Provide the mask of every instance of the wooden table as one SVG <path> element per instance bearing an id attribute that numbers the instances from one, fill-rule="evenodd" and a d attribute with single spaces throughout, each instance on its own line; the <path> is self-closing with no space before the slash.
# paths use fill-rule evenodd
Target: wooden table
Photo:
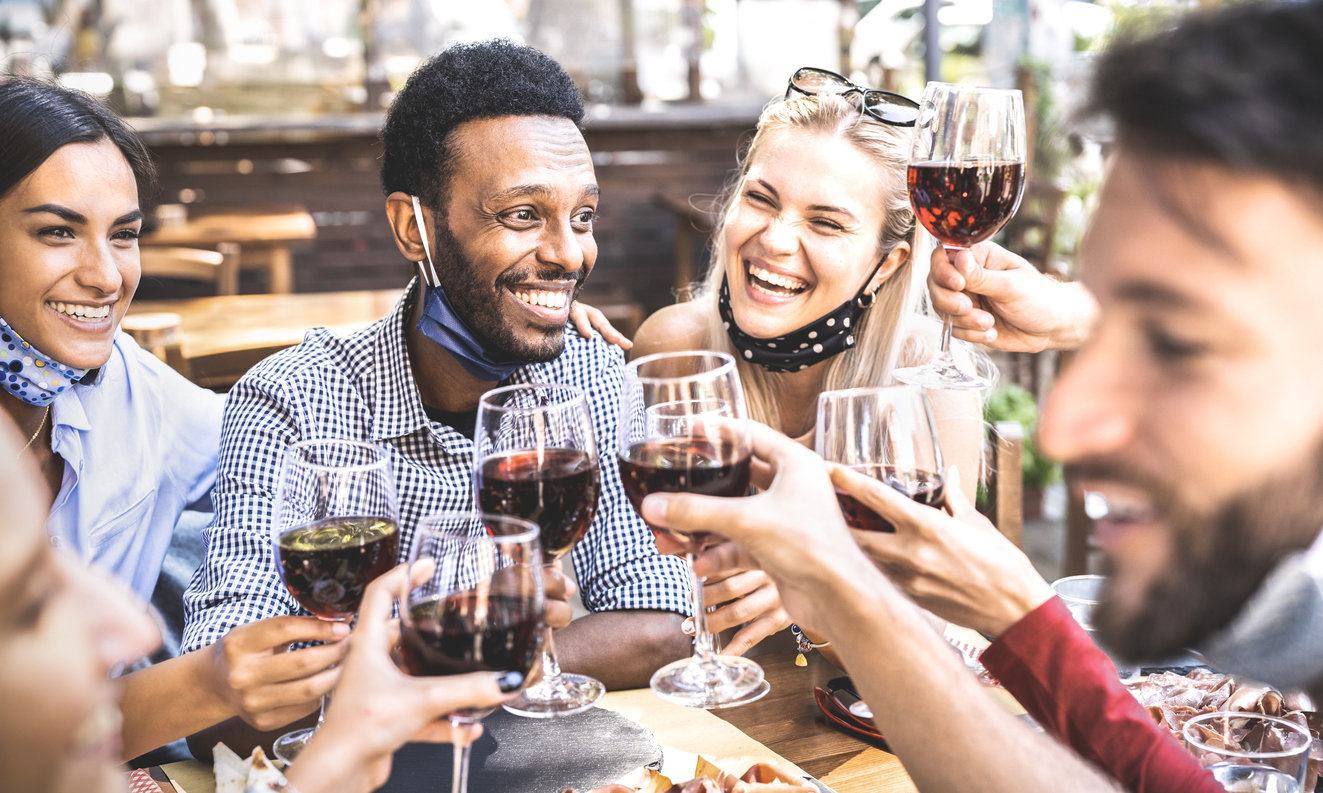
<path id="1" fill-rule="evenodd" d="M 174 300 L 136 301 L 129 306 L 130 323 L 149 314 L 178 315 L 178 324 L 171 332 L 185 361 L 212 360 L 220 373 L 213 383 L 194 379 L 206 386 L 224 386 L 258 360 L 281 348 L 300 343 L 309 328 L 325 327 L 341 334 L 357 330 L 387 315 L 398 301 L 404 289 L 389 289 L 317 293 L 232 295 Z M 620 331 L 631 337 L 642 320 L 643 307 L 629 296 L 613 290 L 600 291 L 588 286 L 582 294 L 585 301 L 599 308 Z M 216 356 L 227 356 L 235 360 L 221 363 Z M 228 371 L 233 364 L 239 367 L 237 371 Z"/>
<path id="2" fill-rule="evenodd" d="M 135 301 L 130 306 L 128 314 L 171 313 L 180 316 L 179 331 L 181 348 L 188 358 L 235 350 L 298 344 L 310 327 L 326 327 L 343 333 L 357 329 L 388 315 L 402 294 L 402 289 L 388 289 L 323 293 L 235 295 L 175 300 Z"/>
<path id="3" fill-rule="evenodd" d="M 316 226 L 312 216 L 304 207 L 297 205 L 275 205 L 217 209 L 193 208 L 182 220 L 163 224 L 141 238 L 141 244 L 212 248 L 225 244 L 238 245 L 240 266 L 256 263 L 264 264 L 268 272 L 269 292 L 284 294 L 293 292 L 292 246 L 313 240 L 316 236 Z"/>
<path id="4" fill-rule="evenodd" d="M 829 726 L 814 702 L 812 689 L 843 673 L 817 653 L 810 653 L 807 667 L 796 667 L 788 631 L 765 642 L 751 655 L 763 668 L 772 690 L 761 701 L 727 709 L 708 711 L 683 707 L 663 701 L 647 689 L 609 692 L 598 705 L 631 718 L 651 731 L 665 750 L 662 773 L 676 783 L 692 777 L 696 757 L 701 756 L 729 772 L 740 774 L 755 762 L 781 759 L 798 767 L 838 793 L 915 793 L 916 789 L 897 757 Z M 209 767 L 194 761 L 167 766 L 166 771 L 183 783 L 188 793 L 212 793 Z M 1003 689 L 984 689 L 1013 713 L 1024 712 Z M 965 642 L 985 644 L 975 633 L 948 625 L 948 634 Z"/>
<path id="5" fill-rule="evenodd" d="M 736 727 L 747 735 L 817 778 L 837 793 L 912 793 L 915 788 L 897 757 L 830 726 L 817 708 L 813 695 L 814 686 L 826 686 L 827 681 L 843 673 L 816 652 L 809 654 L 807 667 L 796 667 L 789 632 L 778 636 L 764 642 L 769 647 L 753 657 L 763 668 L 772 690 L 759 702 L 711 712 Z"/>

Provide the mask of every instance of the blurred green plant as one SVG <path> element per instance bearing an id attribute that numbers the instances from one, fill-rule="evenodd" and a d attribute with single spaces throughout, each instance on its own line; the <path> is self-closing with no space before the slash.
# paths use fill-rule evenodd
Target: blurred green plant
<path id="1" fill-rule="evenodd" d="M 1034 429 L 1038 415 L 1038 408 L 1034 397 L 1027 389 L 1015 384 L 1005 384 L 994 389 L 984 405 L 984 420 L 990 424 L 1002 421 L 1015 421 L 1023 427 L 1025 440 L 1022 458 L 1023 482 L 1026 488 L 1043 488 L 1059 479 L 1061 474 L 1060 465 L 1042 455 L 1034 440 Z"/>

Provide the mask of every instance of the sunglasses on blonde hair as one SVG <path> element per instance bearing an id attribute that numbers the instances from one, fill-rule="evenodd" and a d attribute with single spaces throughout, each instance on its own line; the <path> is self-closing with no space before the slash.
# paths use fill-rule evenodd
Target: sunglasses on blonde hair
<path id="1" fill-rule="evenodd" d="M 914 126 L 918 114 L 919 104 L 906 96 L 893 92 L 865 88 L 832 71 L 810 67 L 801 67 L 794 72 L 788 82 L 785 98 L 789 99 L 793 91 L 807 96 L 836 95 L 848 98 L 859 97 L 861 111 L 872 118 L 886 124 L 896 126 Z"/>

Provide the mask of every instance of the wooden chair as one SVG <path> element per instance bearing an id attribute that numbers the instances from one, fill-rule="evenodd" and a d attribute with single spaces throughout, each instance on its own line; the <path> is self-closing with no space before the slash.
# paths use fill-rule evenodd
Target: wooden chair
<path id="1" fill-rule="evenodd" d="M 1023 474 L 1022 461 L 1024 445 L 1024 428 L 1016 421 L 1003 421 L 994 423 L 991 429 L 992 433 L 987 487 L 988 491 L 988 516 L 1000 531 L 1019 548 L 1021 543 L 1023 526 Z"/>
<path id="2" fill-rule="evenodd" d="M 142 347 L 152 353 L 195 384 L 218 391 L 226 391 L 256 363 L 290 345 L 282 343 L 256 345 L 191 356 L 185 354 L 179 340 L 180 315 L 168 313 L 126 315 L 121 326 Z"/>
<path id="3" fill-rule="evenodd" d="M 232 295 L 238 293 L 239 257 L 237 246 L 223 242 L 214 250 L 180 247 L 143 245 L 139 250 L 143 277 L 175 278 L 207 282 L 213 285 L 217 295 Z"/>

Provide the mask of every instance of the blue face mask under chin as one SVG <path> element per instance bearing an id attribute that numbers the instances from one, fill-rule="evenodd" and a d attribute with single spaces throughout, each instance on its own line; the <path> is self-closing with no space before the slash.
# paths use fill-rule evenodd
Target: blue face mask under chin
<path id="1" fill-rule="evenodd" d="M 521 361 L 511 361 L 496 357 L 466 323 L 458 316 L 444 291 L 440 287 L 419 199 L 415 195 L 412 199 L 414 216 L 424 247 L 427 269 L 423 269 L 422 262 L 418 263 L 422 274 L 424 294 L 423 313 L 417 324 L 417 329 L 453 356 L 470 375 L 480 380 L 497 382 L 505 379 L 525 363 Z"/>
<path id="2" fill-rule="evenodd" d="M 39 351 L 21 337 L 4 319 L 0 317 L 0 378 L 4 391 L 28 404 L 39 407 L 48 406 L 54 399 L 87 374 L 89 370 L 70 367 Z"/>

